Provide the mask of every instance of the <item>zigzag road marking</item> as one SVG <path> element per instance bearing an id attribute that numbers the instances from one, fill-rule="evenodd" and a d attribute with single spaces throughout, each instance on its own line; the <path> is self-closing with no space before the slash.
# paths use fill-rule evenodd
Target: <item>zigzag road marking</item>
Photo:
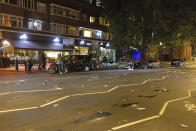
<path id="1" fill-rule="evenodd" d="M 165 102 L 161 110 L 158 115 L 153 116 L 149 117 L 139 120 L 133 122 L 118 126 L 114 127 L 107 131 L 112 131 L 121 129 L 127 127 L 135 125 L 140 123 L 154 119 L 160 118 L 160 117 L 164 115 L 164 111 L 165 112 L 168 105 L 170 103 L 186 99 L 191 97 L 192 96 L 191 92 L 196 90 L 196 88 L 194 89 L 189 89 L 188 92 L 188 96 L 184 97 L 171 100 Z"/>
<path id="2" fill-rule="evenodd" d="M 4 113 L 16 111 L 20 111 L 31 110 L 39 108 L 41 108 L 51 105 L 55 103 L 66 99 L 71 97 L 78 96 L 93 95 L 102 94 L 106 94 L 111 92 L 119 88 L 119 87 L 128 86 L 132 86 L 143 85 L 147 83 L 148 82 L 153 81 L 157 81 L 166 79 L 166 76 L 165 76 L 160 79 L 148 79 L 139 84 L 122 85 L 116 86 L 106 91 L 100 92 L 92 92 L 80 94 L 76 94 L 68 95 L 52 101 L 39 106 L 40 107 L 36 107 L 24 108 L 18 109 L 6 110 L 0 111 L 0 113 Z M 11 94 L 11 92 L 6 93 L 9 94 Z M 24 91 L 23 92 L 24 93 L 28 93 Z M 15 93 L 19 93 L 20 92 L 15 92 Z M 22 92 L 22 91 L 20 91 L 21 94 Z M 34 92 L 36 92 L 35 90 Z"/>

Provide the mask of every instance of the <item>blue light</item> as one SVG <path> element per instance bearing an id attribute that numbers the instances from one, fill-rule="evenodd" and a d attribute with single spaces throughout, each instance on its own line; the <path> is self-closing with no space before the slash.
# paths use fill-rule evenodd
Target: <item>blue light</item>
<path id="1" fill-rule="evenodd" d="M 132 59 L 140 60 L 142 56 L 142 52 L 140 51 L 136 51 L 136 52 L 132 54 Z"/>

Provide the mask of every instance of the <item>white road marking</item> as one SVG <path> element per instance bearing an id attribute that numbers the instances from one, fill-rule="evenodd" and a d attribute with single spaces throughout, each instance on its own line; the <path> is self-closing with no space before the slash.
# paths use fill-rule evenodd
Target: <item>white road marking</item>
<path id="1" fill-rule="evenodd" d="M 62 88 L 54 88 L 56 89 L 46 90 L 38 90 L 24 91 L 20 91 L 10 92 L 0 93 L 0 96 L 5 95 L 13 94 L 20 93 L 29 93 L 42 92 L 50 92 L 58 90 L 62 90 Z"/>
<path id="2" fill-rule="evenodd" d="M 6 81 L 0 82 L 0 84 L 4 84 L 15 83 L 21 82 L 25 82 L 27 80 L 18 80 L 16 81 Z"/>
<path id="3" fill-rule="evenodd" d="M 122 128 L 123 128 L 137 124 L 142 122 L 147 121 L 161 117 L 159 115 L 155 115 L 155 116 L 150 117 L 136 121 L 122 125 L 121 126 L 113 127 L 112 130 L 118 130 Z"/>
<path id="4" fill-rule="evenodd" d="M 191 93 L 191 92 L 196 90 L 196 88 L 194 89 L 190 89 L 186 92 L 188 92 L 188 96 L 186 97 L 179 98 L 171 100 L 165 102 L 161 110 L 158 115 L 157 115 L 150 117 L 146 118 L 136 121 L 122 125 L 111 128 L 111 130 L 116 130 L 124 128 L 130 126 L 141 123 L 147 121 L 158 118 L 164 115 L 164 113 L 169 103 L 175 102 L 178 101 L 189 98 L 192 96 Z"/>

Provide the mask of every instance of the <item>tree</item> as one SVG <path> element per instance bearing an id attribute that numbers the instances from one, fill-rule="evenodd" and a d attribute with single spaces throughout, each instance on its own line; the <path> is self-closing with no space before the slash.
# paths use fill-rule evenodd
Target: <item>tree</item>
<path id="1" fill-rule="evenodd" d="M 137 47 L 144 46 L 150 44 L 158 44 L 161 42 L 173 43 L 179 39 L 182 41 L 188 40 L 195 41 L 196 31 L 196 11 L 195 9 L 196 5 L 196 1 L 192 0 L 102 0 L 102 6 L 104 9 L 106 19 L 110 22 L 110 26 L 109 31 L 113 33 L 114 45 L 118 48 L 127 48 L 131 45 Z"/>

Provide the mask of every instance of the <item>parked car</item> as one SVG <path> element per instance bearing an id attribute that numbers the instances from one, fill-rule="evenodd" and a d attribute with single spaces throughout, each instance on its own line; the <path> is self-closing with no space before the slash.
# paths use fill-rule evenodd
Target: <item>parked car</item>
<path id="1" fill-rule="evenodd" d="M 135 61 L 134 64 L 134 69 L 147 69 L 148 67 L 148 65 L 146 61 L 144 60 L 138 60 L 140 61 Z"/>
<path id="2" fill-rule="evenodd" d="M 87 57 L 89 56 L 80 56 L 75 55 L 71 56 L 67 56 L 64 61 L 65 61 L 66 64 L 69 72 L 82 71 L 84 71 L 86 67 L 87 67 L 91 68 L 90 67 L 91 62 L 90 64 L 90 58 Z"/>
<path id="3" fill-rule="evenodd" d="M 149 68 L 160 68 L 160 61 L 157 59 L 151 59 L 147 60 L 148 69 Z"/>
<path id="4" fill-rule="evenodd" d="M 181 59 L 171 59 L 171 66 L 174 67 L 184 67 L 185 65 L 185 61 Z"/>
<path id="5" fill-rule="evenodd" d="M 125 58 L 121 58 L 119 61 L 119 65 L 118 68 L 121 69 L 129 69 L 130 64 L 129 59 Z"/>

